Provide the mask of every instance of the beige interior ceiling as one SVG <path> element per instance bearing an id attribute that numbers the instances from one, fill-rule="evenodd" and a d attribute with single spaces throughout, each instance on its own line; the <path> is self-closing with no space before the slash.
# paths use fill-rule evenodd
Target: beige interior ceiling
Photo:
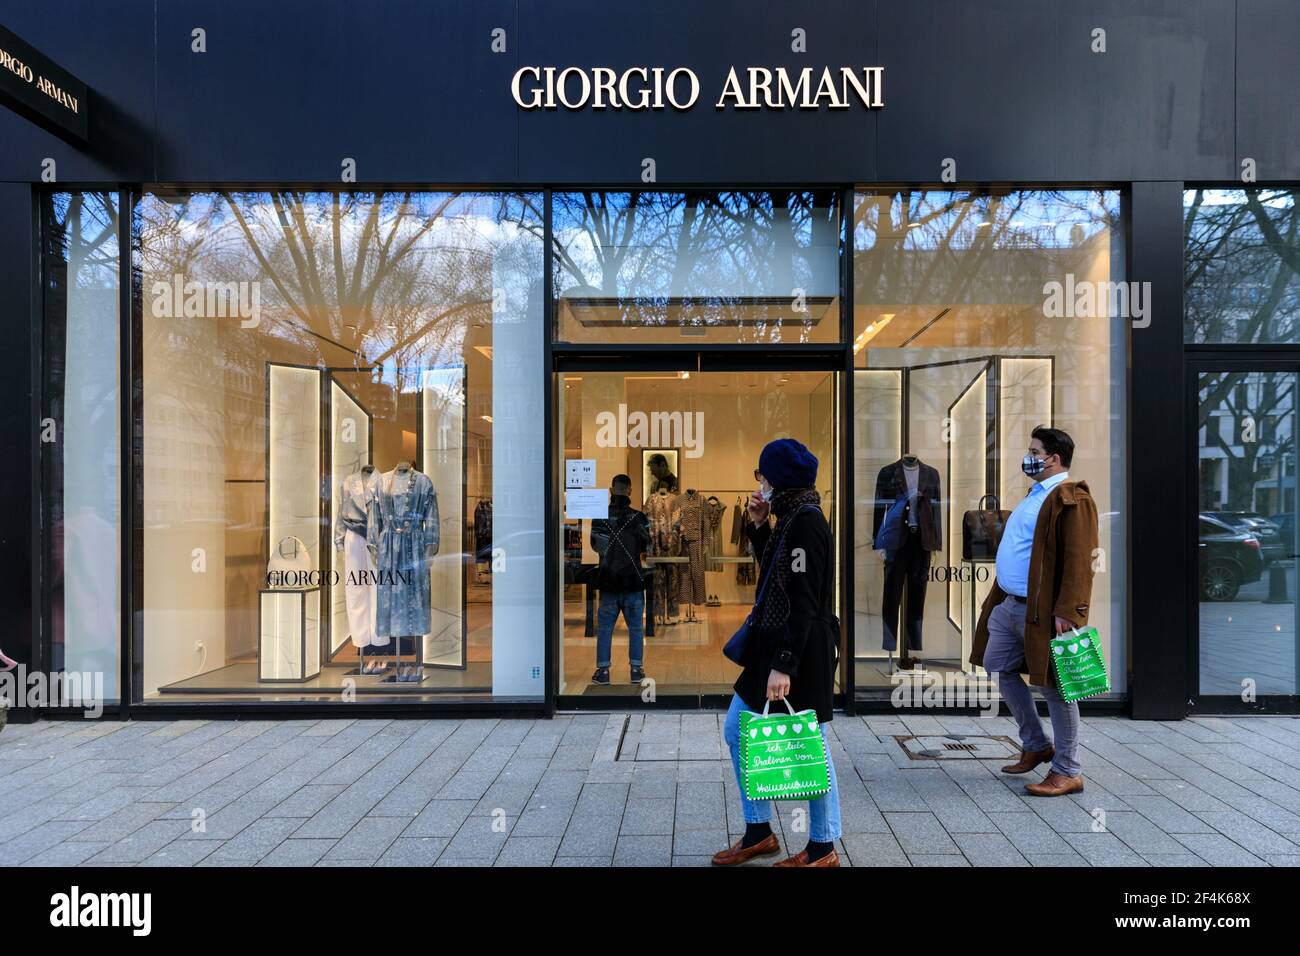
<path id="1" fill-rule="evenodd" d="M 832 373 L 824 371 L 725 371 L 691 372 L 685 379 L 676 371 L 626 372 L 624 378 L 629 405 L 635 405 L 640 396 L 652 396 L 660 402 L 676 395 L 684 399 L 694 397 L 709 400 L 724 400 L 731 395 L 762 396 L 781 389 L 791 394 L 808 395 L 823 385 Z M 605 373 L 570 372 L 564 374 L 563 402 L 565 426 L 565 446 L 570 449 L 582 446 L 581 391 L 584 375 Z"/>
<path id="2" fill-rule="evenodd" d="M 1009 341 L 1024 340 L 1022 325 L 1042 320 L 1042 305 L 969 305 L 949 306 L 936 305 L 874 305 L 855 308 L 855 335 L 863 333 L 869 325 L 890 317 L 874 334 L 869 333 L 858 356 L 871 349 L 908 347 L 929 348 L 1000 346 Z"/>
<path id="3" fill-rule="evenodd" d="M 989 347 L 1013 341 L 1031 347 L 1044 320 L 1044 275 L 1085 277 L 1109 272 L 1102 267 L 1112 255 L 1110 230 L 1103 230 L 1076 246 L 1046 247 L 1028 245 L 1009 248 L 984 246 L 968 249 L 946 244 L 936 249 L 886 246 L 857 253 L 853 321 L 854 348 L 860 365 L 872 348 L 902 348 Z"/>

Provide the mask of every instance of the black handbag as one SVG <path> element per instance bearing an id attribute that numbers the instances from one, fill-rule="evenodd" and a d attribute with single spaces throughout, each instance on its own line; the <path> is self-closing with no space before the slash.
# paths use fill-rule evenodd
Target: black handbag
<path id="1" fill-rule="evenodd" d="M 723 653 L 726 658 L 739 665 L 746 666 L 746 656 L 758 627 L 752 620 L 754 611 L 760 606 L 767 582 L 771 575 L 771 563 L 770 561 L 759 583 L 754 604 L 741 625 L 724 644 Z M 784 539 L 794 518 L 793 514 L 786 524 L 776 543 L 773 560 L 779 560 Z M 795 515 L 814 506 L 806 504 L 796 510 Z"/>
<path id="2" fill-rule="evenodd" d="M 963 516 L 962 535 L 962 556 L 964 560 L 991 560 L 995 558 L 998 544 L 1010 512 L 1000 509 L 999 499 L 994 495 L 985 495 L 979 499 L 977 509 L 966 511 Z M 991 500 L 992 508 L 984 508 L 985 500 Z"/>

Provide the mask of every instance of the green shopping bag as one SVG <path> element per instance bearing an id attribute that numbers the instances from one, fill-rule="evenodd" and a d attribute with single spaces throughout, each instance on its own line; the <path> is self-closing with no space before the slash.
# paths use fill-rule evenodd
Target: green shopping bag
<path id="1" fill-rule="evenodd" d="M 1054 637 L 1051 641 L 1051 652 L 1057 679 L 1058 690 L 1065 701 L 1070 702 L 1108 692 L 1110 684 L 1100 646 L 1100 640 L 1096 627 L 1088 626 L 1083 630 L 1073 629 L 1073 634 Z"/>
<path id="2" fill-rule="evenodd" d="M 809 799 L 830 791 L 828 757 L 815 710 L 794 712 L 788 700 L 783 699 L 789 714 L 768 716 L 770 701 L 766 702 L 762 715 L 743 710 L 739 717 L 740 739 L 740 762 L 746 797 L 751 800 Z"/>

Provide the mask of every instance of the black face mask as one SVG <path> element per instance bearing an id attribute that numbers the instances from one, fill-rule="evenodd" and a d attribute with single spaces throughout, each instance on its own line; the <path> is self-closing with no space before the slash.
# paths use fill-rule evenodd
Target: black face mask
<path id="1" fill-rule="evenodd" d="M 1024 474 L 1032 478 L 1042 473 L 1046 467 L 1046 460 L 1035 458 L 1032 454 L 1028 454 L 1023 457 L 1021 468 Z"/>

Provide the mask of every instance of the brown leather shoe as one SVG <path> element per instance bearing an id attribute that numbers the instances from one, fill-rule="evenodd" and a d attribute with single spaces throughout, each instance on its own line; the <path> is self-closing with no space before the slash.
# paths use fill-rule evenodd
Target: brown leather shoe
<path id="1" fill-rule="evenodd" d="M 765 839 L 748 848 L 743 848 L 743 838 L 727 849 L 714 854 L 712 861 L 713 865 L 726 866 L 737 865 L 759 856 L 774 854 L 780 852 L 780 846 L 775 833 L 770 833 Z"/>
<path id="2" fill-rule="evenodd" d="M 1036 796 L 1060 796 L 1084 791 L 1084 779 L 1081 774 L 1073 777 L 1062 775 L 1055 772 L 1049 772 L 1042 782 L 1025 785 L 1026 791 Z"/>
<path id="3" fill-rule="evenodd" d="M 1052 760 L 1055 754 L 1054 747 L 1050 746 L 1048 748 L 1038 751 L 1026 751 L 1022 749 L 1020 757 L 1017 763 L 1001 767 L 1001 772 L 1008 774 L 1021 774 L 1029 772 L 1042 763 Z"/>
<path id="4" fill-rule="evenodd" d="M 790 857 L 772 865 L 776 867 L 808 867 L 837 868 L 841 866 L 838 855 L 834 849 L 828 854 L 812 862 L 808 861 L 808 855 L 806 849 Z"/>

